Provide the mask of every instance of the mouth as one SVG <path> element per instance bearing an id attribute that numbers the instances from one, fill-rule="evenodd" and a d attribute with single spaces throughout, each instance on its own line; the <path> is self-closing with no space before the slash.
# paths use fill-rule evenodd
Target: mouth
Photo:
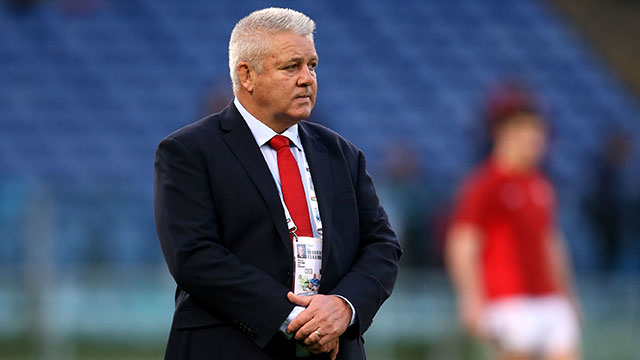
<path id="1" fill-rule="evenodd" d="M 311 100 L 311 95 L 307 94 L 302 94 L 304 95 L 298 95 L 294 97 L 297 99 L 307 99 Z"/>

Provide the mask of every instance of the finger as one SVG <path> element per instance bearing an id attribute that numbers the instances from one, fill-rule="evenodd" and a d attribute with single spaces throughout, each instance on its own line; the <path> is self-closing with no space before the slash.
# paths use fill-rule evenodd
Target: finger
<path id="1" fill-rule="evenodd" d="M 302 327 L 296 332 L 296 340 L 303 341 L 307 345 L 315 343 L 319 344 L 324 346 L 328 344 L 339 336 L 333 329 L 330 323 L 326 322 L 322 326 L 322 322 L 318 322 L 316 318 L 314 318 Z M 321 334 L 319 335 L 315 332 L 317 331 Z"/>
<path id="2" fill-rule="evenodd" d="M 312 318 L 302 326 L 296 331 L 296 340 L 302 340 L 312 336 L 314 341 L 317 340 L 317 334 L 314 334 L 314 331 L 319 331 L 320 326 L 315 318 Z M 321 335 L 323 333 L 320 331 Z"/>
<path id="3" fill-rule="evenodd" d="M 318 340 L 314 342 L 321 346 L 326 346 L 330 345 L 335 341 L 337 341 L 337 336 L 332 334 L 330 335 L 324 335 L 318 339 L 313 336 L 315 335 L 313 334 L 312 334 L 308 337 L 313 337 Z"/>
<path id="4" fill-rule="evenodd" d="M 287 297 L 289 301 L 297 305 L 305 307 L 309 306 L 313 296 L 303 296 L 297 295 L 292 292 L 288 292 Z"/>
<path id="5" fill-rule="evenodd" d="M 313 317 L 313 311 L 309 311 L 308 309 L 303 311 L 288 325 L 287 329 L 287 333 L 296 333 L 302 327 L 310 321 Z M 303 337 L 299 338 L 296 334 L 296 339 L 299 340 L 303 339 Z M 308 336 L 308 332 L 306 335 Z"/>
<path id="6" fill-rule="evenodd" d="M 330 320 L 320 318 L 318 314 L 316 313 L 313 318 L 301 327 L 296 333 L 296 339 L 300 340 L 304 339 L 305 343 L 309 343 L 318 342 L 324 345 L 335 339 L 340 335 L 337 330 L 335 324 Z M 317 331 L 321 333 L 319 337 L 314 332 Z"/>
<path id="7" fill-rule="evenodd" d="M 331 335 L 327 335 L 319 336 L 314 333 L 312 333 L 303 340 L 304 344 L 308 346 L 313 345 L 326 346 L 331 345 L 331 343 L 337 340 L 337 336 L 332 334 Z"/>
<path id="8" fill-rule="evenodd" d="M 336 343 L 334 347 L 332 349 L 330 355 L 331 360 L 335 360 L 337 357 L 337 356 L 339 349 L 339 341 L 336 341 Z"/>
<path id="9" fill-rule="evenodd" d="M 326 345 L 322 346 L 315 344 L 313 345 L 307 346 L 307 349 L 311 352 L 315 354 L 326 354 L 330 353 L 333 349 L 334 345 Z"/>
<path id="10" fill-rule="evenodd" d="M 312 345 L 307 346 L 310 352 L 315 353 L 313 354 L 325 353 L 329 351 L 329 349 L 328 347 L 326 348 L 322 346 L 316 344 L 312 344 Z"/>
<path id="11" fill-rule="evenodd" d="M 315 319 L 310 321 L 301 328 L 296 333 L 300 338 L 296 340 L 304 341 L 305 344 L 309 344 L 316 343 L 320 341 L 324 335 L 320 329 L 320 327 L 316 324 Z M 321 335 L 315 334 L 317 330 Z"/>
<path id="12" fill-rule="evenodd" d="M 312 333 L 304 339 L 304 344 L 308 346 L 313 345 L 323 346 L 324 344 L 321 343 L 322 337 L 316 334 L 317 333 Z"/>
<path id="13" fill-rule="evenodd" d="M 298 331 L 296 335 L 300 334 L 301 339 L 300 340 L 304 339 L 304 343 L 308 345 L 309 344 L 316 343 L 323 346 L 328 344 L 332 341 L 336 339 L 337 335 L 331 329 L 331 323 L 325 323 L 317 321 L 317 318 L 316 317 L 300 329 Z M 315 331 L 319 331 L 320 335 L 316 334 Z"/>
<path id="14" fill-rule="evenodd" d="M 329 320 L 319 318 L 317 314 L 316 314 L 313 319 L 308 322 L 297 331 L 296 335 L 299 335 L 298 341 L 304 339 L 306 344 L 309 339 L 309 343 L 314 342 L 318 342 L 323 345 L 327 344 L 338 337 L 340 335 L 337 330 L 335 324 Z M 319 337 L 313 332 L 318 331 L 321 335 Z"/>

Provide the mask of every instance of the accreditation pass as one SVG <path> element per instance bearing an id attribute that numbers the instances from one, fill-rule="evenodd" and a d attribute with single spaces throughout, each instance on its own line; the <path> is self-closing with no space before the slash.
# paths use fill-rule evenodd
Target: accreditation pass
<path id="1" fill-rule="evenodd" d="M 299 236 L 293 243 L 295 272 L 294 285 L 294 293 L 300 295 L 310 295 L 317 294 L 320 283 L 321 276 L 322 254 L 322 238 L 310 237 Z"/>

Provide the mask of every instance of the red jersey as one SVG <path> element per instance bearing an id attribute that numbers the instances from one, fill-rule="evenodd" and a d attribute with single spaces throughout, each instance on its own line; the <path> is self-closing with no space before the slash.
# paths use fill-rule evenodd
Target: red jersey
<path id="1" fill-rule="evenodd" d="M 554 227 L 554 217 L 555 197 L 553 188 L 548 180 L 537 171 L 520 174 L 505 173 L 490 161 L 474 172 L 462 188 L 453 220 L 453 224 L 470 224 L 479 228 L 483 238 L 481 258 L 485 295 L 490 299 L 516 295 L 541 295 L 555 292 L 557 288 L 551 274 L 548 241 Z"/>

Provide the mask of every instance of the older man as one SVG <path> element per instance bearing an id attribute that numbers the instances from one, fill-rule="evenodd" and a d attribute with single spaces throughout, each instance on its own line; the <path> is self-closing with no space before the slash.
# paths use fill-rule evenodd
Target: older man
<path id="1" fill-rule="evenodd" d="M 361 151 L 337 134 L 319 125 L 306 122 L 315 104 L 317 89 L 316 68 L 318 61 L 313 39 L 315 23 L 304 14 L 288 9 L 269 8 L 255 12 L 239 21 L 232 32 L 229 47 L 229 67 L 235 95 L 234 101 L 220 113 L 209 116 L 173 133 L 159 144 L 155 164 L 155 210 L 158 235 L 169 269 L 177 284 L 176 307 L 165 359 L 271 359 L 320 358 L 365 359 L 363 334 L 369 327 L 376 312 L 391 293 L 396 277 L 401 249 L 377 197 Z M 308 294 L 309 274 L 317 274 L 318 291 Z M 306 257 L 297 256 L 300 248 L 305 248 Z"/>

